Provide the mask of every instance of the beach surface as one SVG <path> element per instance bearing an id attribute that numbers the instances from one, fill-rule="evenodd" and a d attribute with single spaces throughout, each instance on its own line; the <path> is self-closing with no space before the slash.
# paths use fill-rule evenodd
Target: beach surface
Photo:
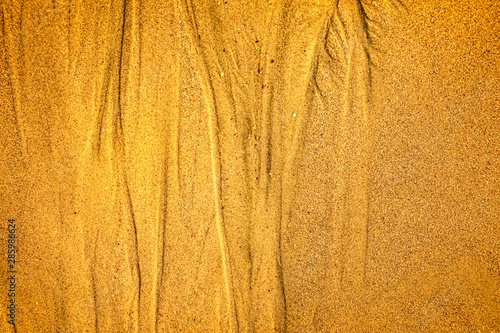
<path id="1" fill-rule="evenodd" d="M 63 0 L 1 0 L 0 5 L 0 274 L 0 332 L 500 332 L 500 99 L 500 2 L 493 0 L 462 1 L 318 0 L 143 0 L 77 1 Z M 9 262 L 9 244 L 15 244 L 15 263 Z"/>

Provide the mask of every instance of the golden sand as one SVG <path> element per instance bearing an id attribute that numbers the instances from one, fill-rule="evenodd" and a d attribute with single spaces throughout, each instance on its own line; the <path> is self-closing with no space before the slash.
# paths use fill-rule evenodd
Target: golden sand
<path id="1" fill-rule="evenodd" d="M 322 0 L 112 0 L 108 1 L 30 0 L 1 0 L 0 5 L 0 183 L 1 309 L 0 332 L 500 332 L 500 3 L 495 0 L 458 1 Z M 16 248 L 15 274 L 10 272 L 7 249 L 13 236 Z M 8 316 L 12 302 L 15 306 L 15 321 Z"/>

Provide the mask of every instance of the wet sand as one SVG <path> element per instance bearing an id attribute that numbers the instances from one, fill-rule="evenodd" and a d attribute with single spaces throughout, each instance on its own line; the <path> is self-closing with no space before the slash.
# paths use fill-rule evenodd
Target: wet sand
<path id="1" fill-rule="evenodd" d="M 275 0 L 67 1 L 1 1 L 0 6 L 0 147 L 0 244 L 6 256 L 0 263 L 2 316 L 0 332 L 500 332 L 500 21 L 500 5 L 493 0 L 464 2 Z M 9 219 L 16 219 L 16 327 L 5 320 L 9 301 L 8 260 Z"/>

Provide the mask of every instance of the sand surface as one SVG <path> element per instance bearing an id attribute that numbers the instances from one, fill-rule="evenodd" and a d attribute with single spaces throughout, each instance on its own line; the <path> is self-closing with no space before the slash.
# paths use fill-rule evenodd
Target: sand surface
<path id="1" fill-rule="evenodd" d="M 1 309 L 0 332 L 500 332 L 500 3 L 495 0 L 446 1 L 334 0 L 98 0 L 0 0 L 0 241 L 0 291 Z M 16 325 L 8 324 L 8 219 L 16 220 Z"/>

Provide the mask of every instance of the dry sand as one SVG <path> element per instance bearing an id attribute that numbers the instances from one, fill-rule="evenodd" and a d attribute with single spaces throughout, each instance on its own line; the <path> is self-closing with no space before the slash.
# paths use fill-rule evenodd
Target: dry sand
<path id="1" fill-rule="evenodd" d="M 0 152 L 1 332 L 500 332 L 500 4 L 495 0 L 456 1 L 312 0 L 144 0 L 77 1 L 61 0 L 1 0 L 0 5 Z M 16 327 L 7 322 L 8 288 L 8 219 L 16 219 Z"/>

